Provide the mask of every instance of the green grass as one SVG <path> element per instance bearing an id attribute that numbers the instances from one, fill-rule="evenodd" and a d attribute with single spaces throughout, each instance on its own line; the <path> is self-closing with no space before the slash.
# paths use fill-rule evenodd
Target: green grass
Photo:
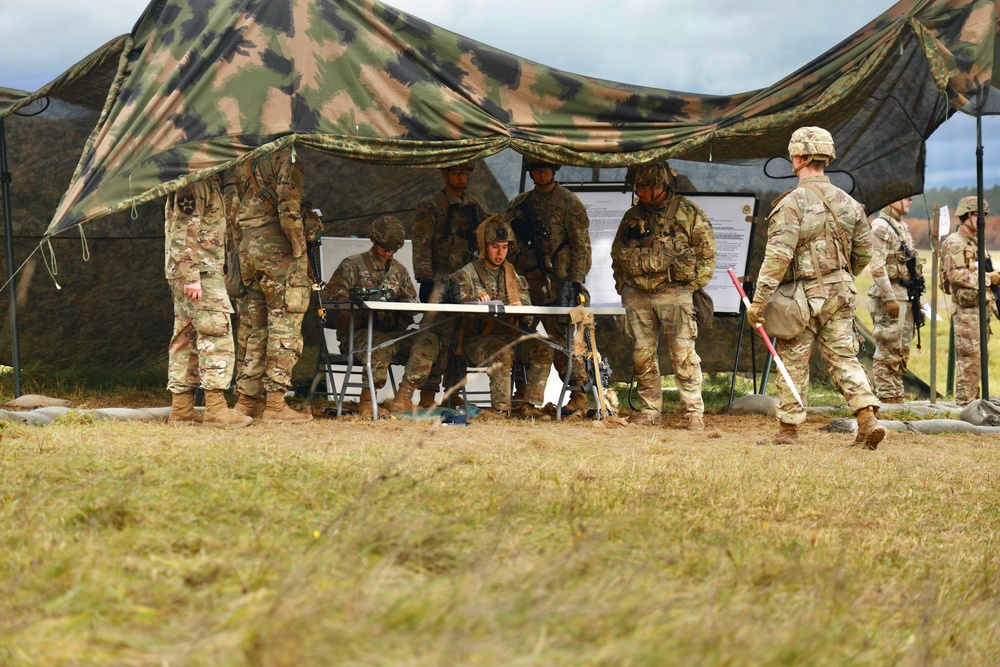
<path id="1" fill-rule="evenodd" d="M 893 435 L 874 453 L 846 449 L 851 436 L 818 431 L 825 421 L 810 419 L 801 448 L 758 447 L 754 442 L 776 428 L 767 417 L 710 417 L 704 435 L 680 431 L 680 418 L 668 414 L 665 428 L 613 427 L 587 423 L 485 424 L 428 430 L 424 423 L 320 420 L 294 427 L 258 426 L 232 432 L 119 422 L 4 428 L 0 452 L 0 664 L 13 667 L 33 665 L 803 665 L 993 665 L 1000 651 L 997 437 Z"/>

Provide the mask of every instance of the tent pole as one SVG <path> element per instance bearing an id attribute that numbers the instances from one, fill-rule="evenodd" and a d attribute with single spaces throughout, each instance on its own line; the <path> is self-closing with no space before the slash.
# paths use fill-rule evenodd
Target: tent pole
<path id="1" fill-rule="evenodd" d="M 983 178 L 982 114 L 976 117 L 977 142 L 976 157 L 977 179 L 977 216 L 978 270 L 979 298 L 979 325 L 981 364 L 981 398 L 986 399 L 990 398 L 989 381 L 988 344 L 990 314 L 987 310 L 985 264 L 985 223 L 983 195 Z"/>
<path id="2" fill-rule="evenodd" d="M 11 350 L 13 374 L 13 391 L 15 399 L 22 395 L 16 297 L 16 288 L 12 221 L 11 194 L 10 184 L 12 179 L 8 166 L 5 132 L 5 119 L 0 116 L 0 187 L 2 187 L 4 228 L 5 234 L 6 255 L 9 279 L 8 286 L 10 322 L 11 330 Z"/>

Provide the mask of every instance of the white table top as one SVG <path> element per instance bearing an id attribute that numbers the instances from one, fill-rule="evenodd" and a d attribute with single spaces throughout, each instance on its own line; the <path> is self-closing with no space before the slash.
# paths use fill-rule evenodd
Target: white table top
<path id="1" fill-rule="evenodd" d="M 418 312 L 436 312 L 462 314 L 505 314 L 534 316 L 557 315 L 568 315 L 573 308 L 554 306 L 506 306 L 499 302 L 474 302 L 458 304 L 421 303 L 370 301 L 364 301 L 357 304 L 349 302 L 328 303 L 324 305 L 336 309 L 346 309 L 354 305 L 364 309 L 377 311 Z M 625 315 L 624 307 L 605 307 L 588 308 L 595 315 Z"/>

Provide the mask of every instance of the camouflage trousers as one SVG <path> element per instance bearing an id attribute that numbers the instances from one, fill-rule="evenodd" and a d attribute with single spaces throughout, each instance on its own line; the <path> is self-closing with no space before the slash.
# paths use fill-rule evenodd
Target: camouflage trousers
<path id="1" fill-rule="evenodd" d="M 634 341 L 632 359 L 638 394 L 642 402 L 642 412 L 660 414 L 662 410 L 662 382 L 659 368 L 658 343 L 661 329 L 666 338 L 682 409 L 685 414 L 703 415 L 702 381 L 701 360 L 695 348 L 698 331 L 691 291 L 680 285 L 670 285 L 657 292 L 646 292 L 627 285 L 622 290 L 622 302 L 625 309 L 627 326 Z"/>
<path id="2" fill-rule="evenodd" d="M 442 381 L 448 371 L 449 364 L 454 365 L 456 360 L 451 353 L 455 327 L 453 322 L 448 322 L 434 328 L 434 332 L 438 339 L 440 352 L 437 356 L 430 371 L 420 387 L 422 391 L 430 391 L 437 392 L 442 385 Z M 428 323 L 433 322 L 433 318 L 425 313 L 423 322 Z"/>
<path id="3" fill-rule="evenodd" d="M 422 332 L 393 344 L 375 350 L 372 354 L 372 366 L 373 378 L 376 388 L 382 388 L 387 380 L 388 370 L 392 357 L 398 355 L 407 356 L 403 380 L 417 387 L 425 381 L 439 353 L 440 343 L 437 335 L 429 331 Z M 373 347 L 380 345 L 400 335 L 402 332 L 373 331 L 372 338 Z M 363 349 L 367 344 L 367 330 L 363 329 L 354 333 L 354 349 Z M 364 353 L 355 353 L 355 357 L 363 363 Z M 344 339 L 350 333 L 344 331 Z M 339 331 L 337 339 L 342 339 Z M 342 347 L 342 353 L 347 351 Z"/>
<path id="4" fill-rule="evenodd" d="M 907 300 L 906 288 L 894 283 L 895 296 L 900 308 L 898 318 L 892 318 L 886 313 L 885 300 L 877 296 L 870 296 L 869 307 L 873 322 L 873 333 L 876 343 L 876 347 L 873 357 L 873 379 L 877 396 L 883 400 L 903 399 L 904 395 L 903 378 L 907 370 L 910 347 L 914 331 L 911 305 Z"/>
<path id="5" fill-rule="evenodd" d="M 479 366 L 490 364 L 487 373 L 489 379 L 492 407 L 499 410 L 510 410 L 512 371 L 515 361 L 526 366 L 527 384 L 525 390 L 525 401 L 537 405 L 544 404 L 544 391 L 553 357 L 553 350 L 548 344 L 540 340 L 526 340 L 513 349 L 504 349 L 514 338 L 490 335 L 465 336 L 462 342 L 462 355 L 473 364 Z"/>
<path id="6" fill-rule="evenodd" d="M 978 307 L 963 307 L 952 305 L 952 326 L 954 334 L 956 365 L 955 390 L 955 400 L 957 404 L 964 406 L 980 397 L 981 381 L 981 366 L 979 316 Z M 988 329 L 988 338 L 992 330 Z"/>
<path id="7" fill-rule="evenodd" d="M 168 280 L 174 307 L 174 321 L 173 334 L 169 345 L 167 390 L 173 393 L 194 392 L 199 386 L 206 390 L 225 390 L 229 388 L 233 376 L 235 351 L 231 323 L 232 308 L 221 275 L 202 273 L 201 280 L 203 294 L 201 300 L 196 301 L 184 295 L 184 279 Z"/>
<path id="8" fill-rule="evenodd" d="M 854 323 L 856 289 L 853 282 L 825 284 L 814 280 L 806 283 L 806 295 L 809 301 L 811 316 L 803 332 L 793 339 L 778 339 L 777 351 L 804 403 L 808 403 L 809 363 L 814 344 L 818 345 L 833 383 L 842 394 L 851 412 L 855 413 L 866 407 L 878 408 L 880 404 L 873 392 L 864 366 L 858 361 Z M 790 388 L 779 374 L 776 381 L 779 403 L 776 410 L 779 421 L 788 424 L 802 424 L 806 419 L 806 410 L 798 405 Z"/>
<path id="9" fill-rule="evenodd" d="M 311 293 L 306 256 L 292 257 L 291 247 L 279 225 L 273 224 L 262 228 L 245 230 L 239 249 L 240 264 L 244 283 L 248 290 L 245 307 L 245 319 L 240 321 L 240 338 L 245 337 L 245 347 L 242 366 L 237 377 L 237 390 L 243 395 L 258 397 L 264 392 L 285 391 L 291 386 L 292 372 L 302 352 L 303 342 L 301 327 L 304 315 L 309 305 Z"/>

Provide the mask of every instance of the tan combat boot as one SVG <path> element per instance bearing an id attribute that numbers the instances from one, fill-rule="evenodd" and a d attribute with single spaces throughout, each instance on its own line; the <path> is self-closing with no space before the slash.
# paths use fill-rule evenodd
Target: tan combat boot
<path id="1" fill-rule="evenodd" d="M 705 426 L 702 415 L 695 413 L 687 414 L 687 430 L 692 431 L 705 431 Z"/>
<path id="2" fill-rule="evenodd" d="M 245 427 L 253 422 L 253 418 L 229 409 L 224 395 L 221 390 L 210 390 L 205 392 L 205 402 L 206 408 L 204 416 L 203 425 L 209 427 L 238 428 Z"/>
<path id="3" fill-rule="evenodd" d="M 524 402 L 521 406 L 516 409 L 516 415 L 521 419 L 549 420 L 549 416 L 545 412 L 529 402 Z"/>
<path id="4" fill-rule="evenodd" d="M 265 404 L 263 397 L 257 397 L 241 394 L 232 409 L 238 413 L 256 420 L 263 415 Z"/>
<path id="5" fill-rule="evenodd" d="M 866 407 L 855 413 L 858 426 L 857 436 L 851 446 L 854 447 L 862 447 L 871 450 L 875 450 L 886 434 L 886 429 L 877 419 L 871 407 Z"/>
<path id="6" fill-rule="evenodd" d="M 570 392 L 570 397 L 567 403 L 562 407 L 563 413 L 571 411 L 574 412 L 581 410 L 586 412 L 589 408 L 589 400 L 586 393 L 578 391 Z"/>
<path id="7" fill-rule="evenodd" d="M 361 415 L 371 418 L 373 415 L 373 411 L 371 393 L 368 387 L 361 388 L 358 400 L 358 409 Z"/>
<path id="8" fill-rule="evenodd" d="M 799 443 L 796 425 L 779 422 L 779 430 L 771 439 L 759 441 L 758 444 L 767 445 L 767 444 L 782 445 L 790 445 Z"/>
<path id="9" fill-rule="evenodd" d="M 191 425 L 200 424 L 203 420 L 202 416 L 195 408 L 195 392 L 171 393 L 172 401 L 171 408 L 168 419 L 168 424 L 172 426 Z"/>
<path id="10" fill-rule="evenodd" d="M 299 412 L 292 409 L 286 404 L 284 391 L 269 391 L 267 394 L 266 405 L 262 417 L 262 421 L 271 421 L 294 422 L 308 421 L 312 419 L 312 415 L 308 413 Z"/>
<path id="11" fill-rule="evenodd" d="M 644 411 L 637 416 L 630 418 L 629 423 L 639 425 L 659 426 L 661 422 L 661 413 Z"/>
<path id="12" fill-rule="evenodd" d="M 436 390 L 426 389 L 421 389 L 418 407 L 425 409 L 431 408 L 435 404 Z"/>
<path id="13" fill-rule="evenodd" d="M 410 411 L 414 408 L 412 399 L 416 386 L 404 380 L 399 386 L 394 397 L 386 403 L 385 407 L 389 412 Z"/>

